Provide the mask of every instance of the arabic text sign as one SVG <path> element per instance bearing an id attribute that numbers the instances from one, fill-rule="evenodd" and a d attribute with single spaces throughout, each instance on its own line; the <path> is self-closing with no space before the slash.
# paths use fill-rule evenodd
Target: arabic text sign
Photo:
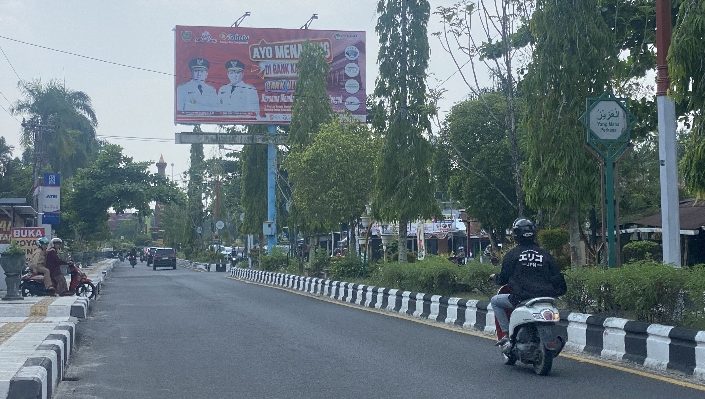
<path id="1" fill-rule="evenodd" d="M 619 102 L 612 100 L 601 101 L 594 105 L 589 114 L 589 129 L 598 137 L 603 140 L 617 140 L 628 129 L 628 122 L 627 113 Z"/>
<path id="2" fill-rule="evenodd" d="M 365 66 L 365 31 L 331 31 L 319 30 L 229 27 L 175 26 L 175 122 L 189 124 L 200 123 L 223 124 L 289 124 L 291 119 L 291 109 L 298 78 L 298 61 L 303 44 L 308 41 L 322 47 L 330 68 L 327 80 L 327 93 L 333 110 L 338 113 L 349 112 L 355 119 L 364 122 L 366 117 Z"/>

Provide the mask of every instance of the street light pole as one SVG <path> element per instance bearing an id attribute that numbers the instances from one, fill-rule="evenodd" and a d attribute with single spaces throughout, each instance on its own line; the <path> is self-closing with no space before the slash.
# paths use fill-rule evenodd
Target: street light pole
<path id="1" fill-rule="evenodd" d="M 667 60 L 667 55 L 671 39 L 671 0 L 656 0 L 656 34 L 657 56 L 657 100 L 659 143 L 661 205 L 663 262 L 681 267 L 680 229 L 676 143 L 675 103 L 667 94 L 670 83 Z"/>

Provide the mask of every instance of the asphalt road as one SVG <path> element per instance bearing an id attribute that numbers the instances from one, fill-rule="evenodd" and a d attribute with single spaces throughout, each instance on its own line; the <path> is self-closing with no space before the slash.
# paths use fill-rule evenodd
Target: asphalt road
<path id="1" fill-rule="evenodd" d="M 61 382 L 55 397 L 68 399 L 95 398 L 117 399 L 164 398 L 461 398 L 704 398 L 705 392 L 603 367 L 562 358 L 556 360 L 551 376 L 539 377 L 527 366 L 504 366 L 496 349 L 489 340 L 393 317 L 334 304 L 280 290 L 226 279 L 223 273 L 200 273 L 185 269 L 153 271 L 142 263 L 133 268 L 123 262 L 117 265 L 108 279 L 90 317 L 79 325 L 78 347 L 67 373 L 69 380 Z"/>

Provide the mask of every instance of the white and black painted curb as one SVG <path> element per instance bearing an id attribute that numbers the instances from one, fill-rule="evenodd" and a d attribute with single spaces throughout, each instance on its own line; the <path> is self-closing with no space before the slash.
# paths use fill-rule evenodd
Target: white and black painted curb
<path id="1" fill-rule="evenodd" d="M 51 398 L 56 387 L 63 378 L 67 364 L 75 343 L 75 322 L 65 322 L 58 325 L 36 349 L 33 355 L 27 359 L 22 367 L 10 381 L 7 399 Z"/>
<path id="2" fill-rule="evenodd" d="M 653 370 L 676 370 L 705 381 L 705 332 L 676 327 L 653 324 L 612 317 L 606 318 L 574 312 L 562 312 L 559 327 L 560 335 L 567 337 L 567 348 L 575 352 L 593 354 L 606 359 L 636 363 Z M 366 307 L 380 309 L 490 333 L 495 333 L 494 314 L 488 301 L 469 300 L 337 281 L 279 273 L 237 268 L 232 268 L 229 275 L 235 278 L 283 287 Z"/>
<path id="3" fill-rule="evenodd" d="M 44 399 L 51 398 L 56 387 L 63 378 L 75 343 L 77 321 L 72 320 L 59 323 L 49 335 L 45 338 L 10 381 L 6 399 L 16 399 L 39 398 Z M 92 301 L 84 297 L 77 297 L 70 307 L 70 316 L 78 319 L 87 318 Z M 96 275 L 90 275 L 98 293 L 105 278 L 115 264 L 113 261 L 107 269 Z M 51 312 L 47 312 L 49 317 Z"/>

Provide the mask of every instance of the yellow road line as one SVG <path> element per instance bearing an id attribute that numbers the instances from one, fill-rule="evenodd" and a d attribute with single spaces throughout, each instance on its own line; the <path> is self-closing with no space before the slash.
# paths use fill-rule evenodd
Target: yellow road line
<path id="1" fill-rule="evenodd" d="M 356 304 L 352 304 L 335 300 L 325 296 L 316 295 L 284 287 L 271 285 L 227 276 L 226 278 L 246 283 L 280 290 L 299 295 L 308 297 L 351 308 L 397 318 L 446 330 L 495 341 L 495 337 L 486 335 L 478 331 L 466 330 L 456 326 L 449 325 L 426 319 L 421 319 L 380 309 L 364 307 Z M 571 353 L 562 352 L 559 356 L 575 361 L 612 369 L 664 382 L 683 387 L 705 392 L 705 385 L 690 382 L 641 370 L 634 369 L 626 367 L 600 360 L 584 357 Z"/>

